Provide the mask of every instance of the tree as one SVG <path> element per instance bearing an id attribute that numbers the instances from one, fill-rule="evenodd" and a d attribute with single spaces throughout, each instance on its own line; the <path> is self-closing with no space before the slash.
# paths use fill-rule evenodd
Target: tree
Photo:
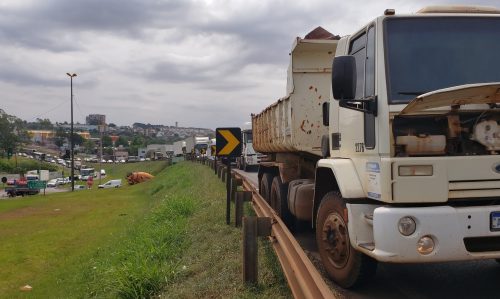
<path id="1" fill-rule="evenodd" d="M 137 135 L 132 138 L 128 151 L 130 155 L 138 155 L 138 149 L 146 146 L 146 142 L 143 136 Z"/>
<path id="2" fill-rule="evenodd" d="M 43 119 L 37 118 L 37 125 L 38 129 L 45 130 L 52 130 L 54 127 L 50 120 L 48 119 Z"/>
<path id="3" fill-rule="evenodd" d="M 82 145 L 84 143 L 85 139 L 80 135 L 76 133 L 73 133 L 73 143 L 76 145 Z"/>
<path id="4" fill-rule="evenodd" d="M 58 147 L 62 147 L 68 136 L 68 135 L 62 127 L 57 127 L 55 135 L 54 142 Z"/>
<path id="5" fill-rule="evenodd" d="M 105 147 L 111 147 L 112 145 L 112 140 L 110 136 L 103 136 L 102 139 L 102 146 Z"/>
<path id="6" fill-rule="evenodd" d="M 117 147 L 121 145 L 124 147 L 128 147 L 129 145 L 128 143 L 128 139 L 123 136 L 119 136 L 118 140 L 115 142 L 115 146 Z"/>
<path id="7" fill-rule="evenodd" d="M 13 151 L 12 152 L 16 150 L 18 145 L 22 140 L 22 136 L 27 136 L 25 128 L 22 127 L 22 121 L 15 117 L 7 114 L 0 108 L 0 151 L 5 153 Z"/>
<path id="8" fill-rule="evenodd" d="M 83 145 L 84 145 L 85 152 L 90 154 L 94 154 L 95 152 L 95 148 L 96 148 L 95 144 L 92 140 L 88 139 L 89 140 L 85 140 Z"/>

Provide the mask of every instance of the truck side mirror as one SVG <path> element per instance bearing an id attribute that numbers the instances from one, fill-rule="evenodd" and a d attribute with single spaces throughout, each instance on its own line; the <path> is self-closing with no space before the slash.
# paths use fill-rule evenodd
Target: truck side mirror
<path id="1" fill-rule="evenodd" d="M 351 100 L 355 98 L 356 86 L 356 65 L 354 56 L 346 55 L 348 56 L 339 56 L 334 58 L 332 68 L 332 90 L 334 99 L 339 100 Z"/>
<path id="2" fill-rule="evenodd" d="M 325 126 L 329 126 L 329 102 L 324 102 L 322 106 L 322 113 L 323 125 Z"/>

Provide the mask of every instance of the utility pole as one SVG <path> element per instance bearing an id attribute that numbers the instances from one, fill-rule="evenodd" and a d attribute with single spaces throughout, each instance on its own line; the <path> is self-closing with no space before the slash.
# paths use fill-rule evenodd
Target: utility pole
<path id="1" fill-rule="evenodd" d="M 100 124 L 102 125 L 99 125 L 100 139 L 100 150 L 99 167 L 99 185 L 101 185 L 102 169 L 102 154 L 103 156 L 102 149 L 102 141 L 104 129 L 104 124 Z"/>
<path id="2" fill-rule="evenodd" d="M 71 95 L 71 121 L 70 138 L 70 142 L 71 152 L 70 150 L 71 158 L 71 190 L 74 191 L 74 140 L 73 136 L 74 132 L 73 123 L 73 86 L 72 81 L 74 76 L 75 77 L 78 75 L 75 73 L 71 74 L 69 73 L 65 73 L 70 77 Z"/>

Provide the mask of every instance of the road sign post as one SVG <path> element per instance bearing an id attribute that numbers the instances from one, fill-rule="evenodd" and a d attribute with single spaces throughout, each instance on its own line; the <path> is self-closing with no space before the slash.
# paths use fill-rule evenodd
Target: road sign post
<path id="1" fill-rule="evenodd" d="M 231 168 L 231 162 L 229 156 L 226 161 L 227 163 L 226 183 L 226 192 L 227 196 L 226 205 L 226 224 L 230 225 L 230 206 L 231 200 L 230 202 L 231 194 L 231 182 L 230 178 Z"/>
<path id="2" fill-rule="evenodd" d="M 227 195 L 226 202 L 226 224 L 230 224 L 231 185 L 231 158 L 241 155 L 241 128 L 216 128 L 216 157 L 225 157 L 227 166 L 226 185 L 226 191 Z"/>

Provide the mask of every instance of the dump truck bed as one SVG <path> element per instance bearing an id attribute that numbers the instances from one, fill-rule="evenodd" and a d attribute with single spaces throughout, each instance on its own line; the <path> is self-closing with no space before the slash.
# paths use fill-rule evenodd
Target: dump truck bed
<path id="1" fill-rule="evenodd" d="M 253 146 L 256 151 L 264 153 L 287 152 L 306 152 L 317 156 L 321 156 L 321 136 L 328 134 L 328 127 L 322 124 L 322 109 L 323 103 L 328 102 L 330 97 L 330 82 L 332 62 L 338 41 L 331 35 L 325 39 L 297 38 L 291 50 L 287 82 L 287 95 L 272 104 L 258 114 L 252 115 L 253 139 Z"/>

